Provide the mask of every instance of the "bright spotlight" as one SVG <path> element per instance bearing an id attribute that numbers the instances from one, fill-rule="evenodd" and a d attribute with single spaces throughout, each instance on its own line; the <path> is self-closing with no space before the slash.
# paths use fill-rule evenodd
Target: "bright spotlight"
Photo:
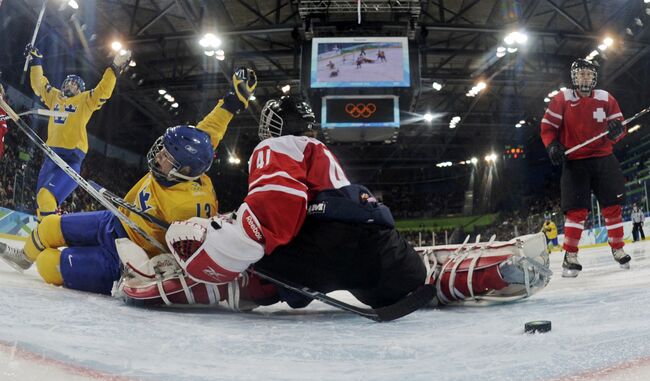
<path id="1" fill-rule="evenodd" d="M 628 130 L 628 133 L 632 133 L 640 129 L 641 125 L 639 124 L 637 124 L 635 125 Z M 649 1 L 650 1 L 650 0 L 647 0 Z"/>
<path id="2" fill-rule="evenodd" d="M 521 45 L 526 43 L 528 39 L 528 38 L 527 34 L 519 32 L 516 32 L 515 36 L 515 41 L 519 44 Z"/>
<path id="3" fill-rule="evenodd" d="M 160 95 L 165 95 L 167 93 L 165 89 L 159 89 L 158 92 Z"/>
<path id="4" fill-rule="evenodd" d="M 504 57 L 506 54 L 506 52 L 497 52 L 496 55 L 499 58 Z"/>
<path id="5" fill-rule="evenodd" d="M 478 163 L 478 159 L 476 157 L 472 157 L 470 161 L 472 164 L 476 164 Z"/>
<path id="6" fill-rule="evenodd" d="M 423 119 L 427 122 L 431 122 L 434 118 L 434 116 L 430 113 L 426 113 L 423 115 Z"/>
<path id="7" fill-rule="evenodd" d="M 281 91 L 285 94 L 289 93 L 289 92 L 291 88 L 292 87 L 288 84 L 281 87 Z"/>
<path id="8" fill-rule="evenodd" d="M 111 45 L 112 50 L 117 51 L 118 51 L 122 50 L 122 46 L 121 42 L 117 41 L 113 41 Z"/>
<path id="9" fill-rule="evenodd" d="M 249 101 L 255 101 L 256 99 L 257 98 L 253 95 L 252 94 L 249 98 Z"/>
<path id="10" fill-rule="evenodd" d="M 223 61 L 225 58 L 225 54 L 224 50 L 220 49 L 215 52 L 215 58 L 218 60 Z"/>
<path id="11" fill-rule="evenodd" d="M 206 56 L 210 57 L 214 55 L 215 53 L 215 51 L 213 50 L 205 50 L 204 53 Z"/>
<path id="12" fill-rule="evenodd" d="M 610 46 L 613 44 L 614 40 L 610 37 L 606 37 L 603 41 L 603 44 L 609 47 Z"/>
<path id="13" fill-rule="evenodd" d="M 175 102 L 171 104 L 171 107 L 174 108 L 178 108 L 179 106 L 180 105 L 176 102 Z"/>
<path id="14" fill-rule="evenodd" d="M 502 52 L 502 53 L 506 51 L 506 48 L 502 46 L 498 46 L 500 47 L 497 47 L 497 52 Z"/>
<path id="15" fill-rule="evenodd" d="M 514 53 L 518 51 L 518 48 L 514 47 L 509 47 L 508 49 L 507 47 L 507 52 L 510 53 Z"/>
<path id="16" fill-rule="evenodd" d="M 521 120 L 520 119 L 519 124 L 523 125 L 527 123 L 526 122 L 525 120 Z"/>
<path id="17" fill-rule="evenodd" d="M 515 126 L 515 128 L 520 128 L 522 125 L 519 123 L 518 122 Z"/>
<path id="18" fill-rule="evenodd" d="M 199 43 L 202 47 L 207 48 L 218 48 L 221 44 L 222 43 L 221 39 L 212 33 L 206 33 L 199 41 Z"/>
<path id="19" fill-rule="evenodd" d="M 132 67 L 136 67 L 137 64 L 136 63 L 134 60 L 132 60 L 129 62 L 129 66 Z"/>
<path id="20" fill-rule="evenodd" d="M 78 3 L 74 0 L 70 0 L 69 2 L 68 0 L 68 6 L 69 6 L 74 9 L 75 9 L 75 10 L 79 8 L 79 7 Z"/>
<path id="21" fill-rule="evenodd" d="M 123 56 L 127 54 L 127 50 L 124 49 L 120 49 L 119 54 L 121 56 Z"/>
<path id="22" fill-rule="evenodd" d="M 598 49 L 602 51 L 605 51 L 608 47 L 608 46 L 604 44 L 600 44 L 599 46 L 598 44 Z"/>
<path id="23" fill-rule="evenodd" d="M 549 97 L 545 97 L 544 100 L 545 103 L 549 103 L 551 99 Z"/>
<path id="24" fill-rule="evenodd" d="M 513 33 L 509 33 L 504 39 L 504 41 L 507 45 L 511 45 L 514 44 L 515 40 L 515 35 L 514 37 Z"/>
<path id="25" fill-rule="evenodd" d="M 477 90 L 479 90 L 480 91 L 485 89 L 486 87 L 487 86 L 485 82 L 482 81 L 480 82 L 476 85 Z"/>
<path id="26" fill-rule="evenodd" d="M 441 84 L 437 82 L 433 82 L 432 87 L 434 90 L 439 91 L 442 89 L 442 84 Z"/>

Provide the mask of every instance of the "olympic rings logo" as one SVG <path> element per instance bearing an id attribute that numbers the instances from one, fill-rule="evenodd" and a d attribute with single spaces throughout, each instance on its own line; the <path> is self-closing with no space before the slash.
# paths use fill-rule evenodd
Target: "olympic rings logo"
<path id="1" fill-rule="evenodd" d="M 377 109 L 376 105 L 373 103 L 364 104 L 362 103 L 355 104 L 349 103 L 345 107 L 345 112 L 352 117 L 356 119 L 360 117 L 366 119 L 373 115 Z"/>

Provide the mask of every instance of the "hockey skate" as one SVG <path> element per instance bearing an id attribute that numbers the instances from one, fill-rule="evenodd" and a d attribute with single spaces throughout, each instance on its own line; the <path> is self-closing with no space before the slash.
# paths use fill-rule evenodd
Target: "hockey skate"
<path id="1" fill-rule="evenodd" d="M 22 249 L 15 248 L 10 246 L 5 243 L 0 242 L 0 259 L 4 260 L 6 263 L 21 273 L 31 267 L 32 263 L 25 255 Z"/>
<path id="2" fill-rule="evenodd" d="M 578 262 L 578 253 L 565 252 L 564 259 L 562 266 L 563 268 L 563 272 L 562 277 L 577 277 L 579 273 L 582 269 L 582 265 Z"/>
<path id="3" fill-rule="evenodd" d="M 612 249 L 612 254 L 614 258 L 619 264 L 622 269 L 627 269 L 631 268 L 629 263 L 631 259 L 631 257 L 627 254 L 625 252 L 623 248 L 618 248 L 620 249 Z"/>

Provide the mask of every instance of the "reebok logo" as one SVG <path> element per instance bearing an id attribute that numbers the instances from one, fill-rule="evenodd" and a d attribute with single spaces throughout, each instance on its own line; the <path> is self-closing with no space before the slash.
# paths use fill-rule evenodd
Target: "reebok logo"
<path id="1" fill-rule="evenodd" d="M 264 238 L 260 231 L 259 227 L 255 224 L 255 222 L 250 214 L 245 215 L 245 220 L 250 230 L 258 242 L 263 242 Z"/>
<path id="2" fill-rule="evenodd" d="M 221 274 L 216 271 L 210 267 L 205 268 L 202 272 L 210 278 L 213 279 L 218 283 L 224 283 L 229 281 L 232 279 L 224 279 L 224 275 Z"/>

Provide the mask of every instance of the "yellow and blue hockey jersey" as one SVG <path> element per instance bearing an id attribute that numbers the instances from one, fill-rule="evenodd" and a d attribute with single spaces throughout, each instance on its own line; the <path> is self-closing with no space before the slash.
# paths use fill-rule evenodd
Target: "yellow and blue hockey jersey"
<path id="1" fill-rule="evenodd" d="M 181 182 L 168 187 L 161 185 L 149 171 L 127 194 L 124 199 L 146 213 L 168 222 L 186 220 L 192 217 L 211 217 L 217 213 L 218 203 L 212 182 L 208 176 L 204 174 L 198 179 L 194 181 Z M 216 107 L 196 126 L 210 135 L 213 148 L 216 148 L 223 137 L 234 114 L 222 108 L 223 100 L 220 100 Z M 166 247 L 164 230 L 125 209 L 120 210 L 147 233 Z M 151 256 L 161 253 L 127 225 L 122 224 L 130 239 L 141 247 Z"/>
<path id="2" fill-rule="evenodd" d="M 48 137 L 46 142 L 48 146 L 73 150 L 78 149 L 85 153 L 88 151 L 88 142 L 86 126 L 93 112 L 99 109 L 110 98 L 116 83 L 116 76 L 111 68 L 107 68 L 98 84 L 94 89 L 80 93 L 72 97 L 64 97 L 60 90 L 50 85 L 48 79 L 44 76 L 42 66 L 31 66 L 30 77 L 31 85 L 36 95 L 40 96 L 48 108 L 53 111 L 60 111 L 69 113 L 66 117 L 50 117 L 48 125 Z"/>

